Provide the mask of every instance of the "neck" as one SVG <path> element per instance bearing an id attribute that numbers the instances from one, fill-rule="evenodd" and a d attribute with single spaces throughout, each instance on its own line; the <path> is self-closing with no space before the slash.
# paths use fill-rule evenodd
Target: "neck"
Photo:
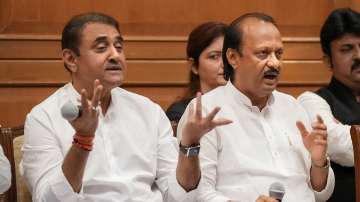
<path id="1" fill-rule="evenodd" d="M 252 105 L 258 107 L 260 111 L 265 107 L 269 97 L 269 95 L 263 96 L 261 96 L 257 94 L 252 93 L 251 90 L 244 88 L 239 84 L 234 82 L 233 84 L 235 87 L 236 88 L 248 98 L 250 99 Z"/>
<path id="2" fill-rule="evenodd" d="M 108 90 L 104 91 L 102 96 L 100 100 L 101 104 L 100 103 L 102 110 L 103 114 L 105 115 L 107 111 L 111 101 L 111 90 Z"/>
<path id="3" fill-rule="evenodd" d="M 200 89 L 202 94 L 204 94 L 208 92 L 213 89 L 214 88 L 212 88 L 208 85 L 202 82 L 200 84 Z"/>
<path id="4" fill-rule="evenodd" d="M 258 107 L 260 111 L 265 107 L 268 99 L 268 97 L 261 97 L 261 98 L 253 96 L 252 97 L 246 94 L 245 94 L 251 101 L 253 106 L 257 106 Z"/>

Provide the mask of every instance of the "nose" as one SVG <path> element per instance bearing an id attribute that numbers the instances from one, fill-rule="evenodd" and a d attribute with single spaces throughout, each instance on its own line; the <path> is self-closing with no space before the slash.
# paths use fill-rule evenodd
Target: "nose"
<path id="1" fill-rule="evenodd" d="M 359 46 L 358 44 L 354 50 L 353 60 L 354 59 L 360 59 L 360 43 Z"/>
<path id="2" fill-rule="evenodd" d="M 267 63 L 268 66 L 274 68 L 278 70 L 280 67 L 281 63 L 281 59 L 279 59 L 277 58 L 275 53 L 274 53 L 270 55 L 268 60 Z"/>
<path id="3" fill-rule="evenodd" d="M 111 46 L 110 48 L 109 59 L 113 59 L 117 61 L 119 60 L 121 54 L 117 49 L 115 46 Z"/>
<path id="4" fill-rule="evenodd" d="M 221 69 L 224 69 L 224 65 L 223 60 L 224 59 L 220 58 L 220 64 L 219 64 Z"/>

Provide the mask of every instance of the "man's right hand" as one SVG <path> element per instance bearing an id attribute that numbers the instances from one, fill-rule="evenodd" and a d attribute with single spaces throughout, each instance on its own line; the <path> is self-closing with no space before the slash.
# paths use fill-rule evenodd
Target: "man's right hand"
<path id="1" fill-rule="evenodd" d="M 84 89 L 81 90 L 81 114 L 79 117 L 69 123 L 73 126 L 73 127 L 77 133 L 81 134 L 83 136 L 94 136 L 98 123 L 98 115 L 99 117 L 98 105 L 99 105 L 103 89 L 103 87 L 98 79 L 97 78 L 94 82 L 93 95 L 90 101 L 88 98 L 88 94 L 86 90 Z"/>

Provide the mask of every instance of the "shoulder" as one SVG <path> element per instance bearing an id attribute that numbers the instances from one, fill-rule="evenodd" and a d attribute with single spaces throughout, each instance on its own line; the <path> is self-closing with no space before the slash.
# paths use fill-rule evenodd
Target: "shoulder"
<path id="1" fill-rule="evenodd" d="M 208 92 L 203 95 L 202 96 L 202 103 L 206 105 L 214 107 L 212 106 L 216 105 L 217 106 L 222 104 L 227 98 L 226 94 L 225 93 L 225 86 L 220 86 Z"/>
<path id="2" fill-rule="evenodd" d="M 307 91 L 303 93 L 298 96 L 297 99 L 298 100 L 300 104 L 305 105 L 309 103 L 311 104 L 322 103 L 326 103 L 326 101 L 321 97 L 317 94 L 312 92 Z"/>
<path id="3" fill-rule="evenodd" d="M 334 96 L 333 93 L 329 90 L 327 86 L 322 88 L 321 88 L 315 92 L 316 94 L 326 100 Z"/>
<path id="4" fill-rule="evenodd" d="M 278 108 L 278 109 L 282 109 L 287 111 L 291 111 L 300 113 L 304 113 L 305 112 L 303 108 L 296 98 L 291 95 L 282 92 L 276 91 L 275 90 L 273 94 L 275 101 L 275 106 L 279 107 Z"/>
<path id="5" fill-rule="evenodd" d="M 290 103 L 294 103 L 294 104 L 298 102 L 296 100 L 292 95 L 277 91 L 276 89 L 273 93 L 274 98 L 276 102 L 281 102 L 281 103 L 285 102 Z"/>
<path id="6" fill-rule="evenodd" d="M 67 95 L 66 90 L 68 87 L 68 85 L 65 85 L 57 90 L 52 94 L 44 100 L 32 108 L 32 109 L 29 114 L 31 116 L 42 116 L 46 114 L 50 114 L 59 113 L 60 115 L 60 109 L 62 105 L 63 103 L 64 105 Z"/>
<path id="7" fill-rule="evenodd" d="M 118 107 L 124 107 L 130 108 L 134 110 L 148 111 L 157 110 L 161 107 L 150 99 L 144 96 L 131 92 L 119 87 L 113 89 L 111 93 L 113 101 Z"/>

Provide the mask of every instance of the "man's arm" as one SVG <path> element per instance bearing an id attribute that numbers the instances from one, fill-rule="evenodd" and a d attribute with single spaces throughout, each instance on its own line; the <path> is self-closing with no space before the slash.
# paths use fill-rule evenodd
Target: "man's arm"
<path id="1" fill-rule="evenodd" d="M 88 156 L 91 149 L 89 149 L 86 147 L 82 148 L 81 145 L 85 143 L 85 145 L 92 145 L 92 141 L 95 135 L 95 133 L 98 123 L 98 116 L 99 114 L 97 106 L 99 105 L 100 98 L 103 88 L 100 84 L 98 80 L 95 80 L 94 85 L 94 90 L 92 100 L 88 100 L 88 96 L 86 91 L 84 88 L 81 92 L 81 101 L 82 107 L 81 116 L 71 122 L 71 123 L 80 139 L 74 138 L 74 142 L 66 156 L 62 165 L 62 169 L 66 178 L 69 182 L 75 192 L 79 193 L 81 189 L 82 185 L 82 181 Z M 77 145 L 75 141 L 79 141 L 80 144 Z"/>
<path id="2" fill-rule="evenodd" d="M 197 145 L 200 143 L 200 139 L 208 132 L 214 128 L 221 125 L 225 125 L 231 123 L 231 121 L 224 119 L 214 120 L 215 116 L 221 110 L 218 107 L 213 110 L 205 117 L 202 116 L 201 94 L 198 92 L 196 99 L 195 106 L 193 106 L 193 103 L 190 103 L 189 110 L 186 114 L 186 121 L 183 128 L 181 129 L 182 133 L 180 136 L 181 139 L 180 142 L 184 147 L 188 147 L 192 145 Z M 199 182 L 201 174 L 199 160 L 198 155 L 193 156 L 189 157 L 179 151 L 179 159 L 176 172 L 176 176 L 179 183 L 185 190 L 189 191 L 196 188 Z"/>
<path id="3" fill-rule="evenodd" d="M 309 152 L 311 157 L 312 165 L 310 171 L 311 184 L 314 190 L 320 192 L 326 187 L 328 174 L 329 170 L 329 166 L 325 165 L 328 163 L 326 154 L 327 148 L 327 130 L 326 126 L 323 122 L 322 118 L 319 116 L 317 116 L 317 121 L 312 124 L 312 131 L 308 132 L 302 122 L 297 122 L 296 124 L 301 134 L 304 145 Z"/>

